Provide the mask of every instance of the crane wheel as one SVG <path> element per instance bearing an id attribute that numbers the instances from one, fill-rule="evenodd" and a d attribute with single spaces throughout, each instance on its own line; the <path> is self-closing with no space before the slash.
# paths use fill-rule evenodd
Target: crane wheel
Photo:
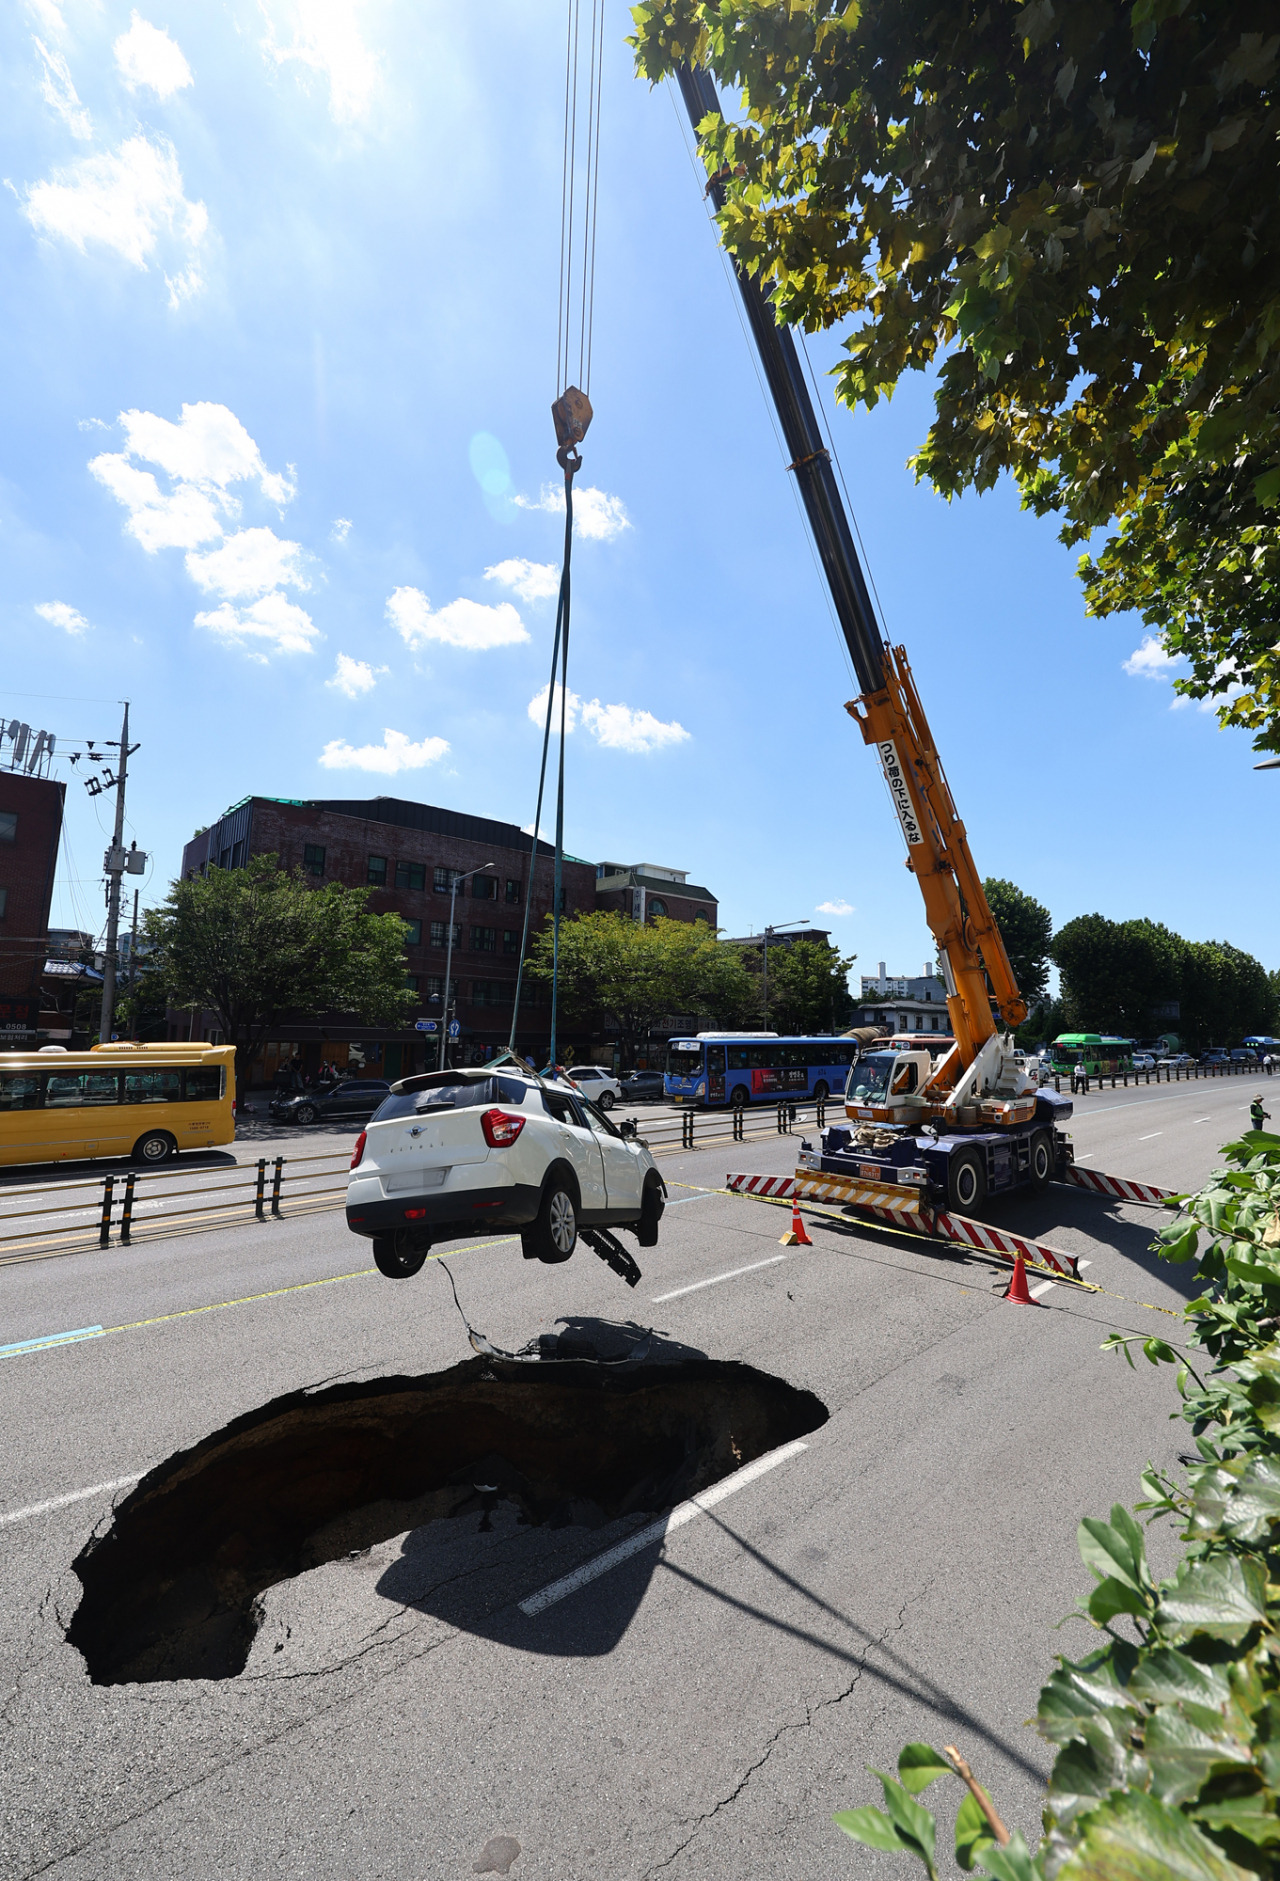
<path id="1" fill-rule="evenodd" d="M 947 1174 L 948 1205 L 952 1210 L 966 1214 L 981 1206 L 985 1198 L 987 1185 L 983 1159 L 977 1150 L 969 1148 L 950 1157 Z"/>
<path id="2" fill-rule="evenodd" d="M 1029 1149 L 1029 1172 L 1030 1186 L 1037 1190 L 1044 1189 L 1052 1182 L 1055 1173 L 1056 1153 L 1051 1131 L 1044 1129 L 1033 1133 Z"/>

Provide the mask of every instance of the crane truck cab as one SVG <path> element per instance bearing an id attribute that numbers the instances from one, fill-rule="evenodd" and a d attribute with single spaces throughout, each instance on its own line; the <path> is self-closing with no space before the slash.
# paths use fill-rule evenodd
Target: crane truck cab
<path id="1" fill-rule="evenodd" d="M 923 1092 L 933 1073 L 933 1062 L 929 1051 L 921 1049 L 894 1050 L 886 1049 L 861 1054 L 850 1071 L 845 1094 L 845 1112 L 852 1121 L 911 1126 L 924 1122 L 928 1103 Z"/>

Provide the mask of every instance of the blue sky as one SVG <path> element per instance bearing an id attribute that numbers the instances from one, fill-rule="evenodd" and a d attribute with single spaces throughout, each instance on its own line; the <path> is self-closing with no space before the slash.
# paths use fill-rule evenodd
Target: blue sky
<path id="1" fill-rule="evenodd" d="M 481 9 L 396 0 L 189 0 L 181 8 L 103 0 L 19 0 L 0 22 L 0 237 L 6 370 L 0 383 L 0 616 L 7 645 L 0 708 L 76 742 L 119 735 L 117 699 L 131 698 L 138 751 L 130 785 L 130 833 L 154 857 L 145 897 L 160 899 L 190 833 L 251 792 L 290 797 L 400 795 L 529 824 L 541 736 L 529 710 L 546 683 L 561 527 L 552 488 L 564 7 L 502 0 Z M 730 932 L 809 917 L 872 970 L 916 971 L 932 951 L 881 778 L 842 706 L 853 690 L 672 101 L 631 76 L 626 8 L 612 7 L 606 48 L 592 396 L 575 564 L 566 842 L 578 856 L 679 866 L 717 893 Z M 949 505 L 913 482 L 904 461 L 928 425 L 928 385 L 914 380 L 871 416 L 834 413 L 835 436 L 890 634 L 907 645 L 979 866 L 1033 891 L 1061 922 L 1083 912 L 1159 918 L 1191 938 L 1223 937 L 1278 965 L 1272 871 L 1240 872 L 1275 812 L 1277 773 L 1254 773 L 1248 741 L 1193 707 L 1173 707 L 1168 674 L 1134 622 L 1086 620 L 1071 556 L 1007 488 Z M 109 809 L 66 768 L 69 821 L 54 922 L 96 928 L 103 916 L 98 861 Z M 818 373 L 836 354 L 827 336 L 809 344 Z"/>

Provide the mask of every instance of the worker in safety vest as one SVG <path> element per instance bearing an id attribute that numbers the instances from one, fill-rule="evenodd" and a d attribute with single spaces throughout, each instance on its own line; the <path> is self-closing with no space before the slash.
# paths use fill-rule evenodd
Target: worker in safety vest
<path id="1" fill-rule="evenodd" d="M 1254 1131 L 1261 1131 L 1265 1120 L 1269 1120 L 1270 1113 L 1266 1112 L 1263 1107 L 1263 1103 L 1260 1095 L 1256 1095 L 1250 1106 L 1251 1126 Z"/>

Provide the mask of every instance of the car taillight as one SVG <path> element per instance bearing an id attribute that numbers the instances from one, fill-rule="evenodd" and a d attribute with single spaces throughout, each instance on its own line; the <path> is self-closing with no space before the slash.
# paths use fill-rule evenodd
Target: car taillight
<path id="1" fill-rule="evenodd" d="M 524 1127 L 526 1119 L 521 1116 L 514 1116 L 497 1109 L 490 1109 L 483 1113 L 481 1119 L 482 1130 L 487 1144 L 494 1148 L 510 1146 L 516 1140 Z"/>
<path id="2" fill-rule="evenodd" d="M 354 1169 L 361 1163 L 367 1140 L 367 1133 L 362 1131 L 357 1138 L 353 1148 L 350 1168 Z"/>

